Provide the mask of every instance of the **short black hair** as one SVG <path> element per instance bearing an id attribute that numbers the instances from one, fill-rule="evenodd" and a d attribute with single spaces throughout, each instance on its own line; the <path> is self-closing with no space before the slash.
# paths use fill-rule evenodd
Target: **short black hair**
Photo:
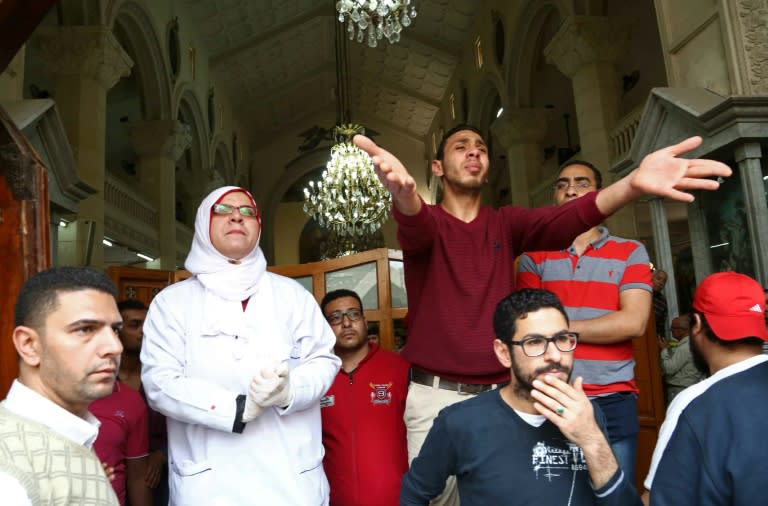
<path id="1" fill-rule="evenodd" d="M 509 345 L 516 330 L 516 324 L 517 320 L 526 318 L 528 313 L 534 312 L 546 308 L 553 308 L 559 311 L 568 323 L 569 319 L 558 297 L 553 293 L 547 290 L 526 288 L 514 292 L 500 301 L 495 310 L 493 318 L 493 326 L 496 337 L 503 342 Z"/>
<path id="2" fill-rule="evenodd" d="M 125 299 L 118 302 L 117 305 L 118 309 L 121 313 L 126 310 L 134 310 L 147 311 L 148 308 L 143 302 L 136 299 Z"/>
<path id="3" fill-rule="evenodd" d="M 472 125 L 466 124 L 458 124 L 443 134 L 439 144 L 436 152 L 435 159 L 442 161 L 444 156 L 444 150 L 447 139 L 457 132 L 466 130 L 474 132 L 478 134 L 485 141 L 484 136 L 480 129 Z"/>
<path id="4" fill-rule="evenodd" d="M 602 175 L 599 169 L 593 164 L 589 162 L 581 160 L 569 160 L 562 164 L 559 169 L 558 175 L 566 168 L 573 165 L 582 165 L 587 167 L 592 171 L 594 176 L 596 189 L 601 189 L 603 182 Z"/>
<path id="5" fill-rule="evenodd" d="M 338 289 L 327 293 L 323 298 L 320 304 L 320 307 L 323 314 L 325 314 L 325 309 L 328 304 L 334 300 L 344 297 L 351 297 L 357 300 L 359 304 L 361 309 L 363 309 L 362 301 L 359 295 L 355 291 L 347 289 Z"/>
<path id="6" fill-rule="evenodd" d="M 681 323 L 685 326 L 686 326 L 689 331 L 691 327 L 693 322 L 692 321 L 692 317 L 691 313 L 682 313 L 684 314 L 680 314 L 677 318 L 679 318 Z"/>
<path id="7" fill-rule="evenodd" d="M 39 331 L 43 328 L 46 318 L 58 308 L 59 303 L 58 296 L 60 292 L 71 292 L 92 289 L 106 293 L 116 298 L 117 292 L 114 284 L 105 274 L 90 267 L 66 267 L 56 267 L 39 272 L 27 279 L 20 291 L 16 301 L 14 319 L 15 326 L 27 326 Z"/>

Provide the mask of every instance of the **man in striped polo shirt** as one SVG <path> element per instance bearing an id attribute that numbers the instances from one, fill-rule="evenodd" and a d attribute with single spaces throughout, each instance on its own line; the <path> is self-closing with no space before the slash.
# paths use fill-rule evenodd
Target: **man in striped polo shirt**
<path id="1" fill-rule="evenodd" d="M 639 428 L 636 400 L 638 389 L 634 379 L 634 359 L 631 340 L 644 334 L 652 299 L 651 273 L 647 251 L 641 243 L 611 235 L 606 227 L 597 226 L 578 236 L 569 248 L 557 251 L 526 253 L 520 257 L 517 281 L 518 288 L 542 288 L 552 291 L 561 299 L 570 319 L 570 329 L 580 334 L 580 344 L 575 352 L 574 374 L 584 377 L 584 390 L 605 415 L 611 446 L 618 461 L 630 481 L 634 482 L 635 455 Z M 591 163 L 572 160 L 562 167 L 554 187 L 554 200 L 558 206 L 603 187 L 601 174 Z"/>

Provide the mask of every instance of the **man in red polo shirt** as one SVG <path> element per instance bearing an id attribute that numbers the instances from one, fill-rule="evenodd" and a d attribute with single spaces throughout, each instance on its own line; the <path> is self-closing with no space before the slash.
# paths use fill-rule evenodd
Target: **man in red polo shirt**
<path id="1" fill-rule="evenodd" d="M 645 247 L 639 242 L 610 235 L 607 228 L 599 226 L 580 234 L 568 248 L 555 251 L 536 252 L 523 254 L 519 260 L 517 283 L 519 288 L 543 288 L 553 292 L 561 299 L 569 317 L 571 330 L 580 333 L 580 343 L 574 354 L 574 374 L 584 378 L 584 391 L 605 414 L 611 448 L 630 482 L 634 483 L 635 456 L 639 424 L 637 416 L 636 396 L 639 391 L 634 379 L 634 361 L 632 338 L 643 336 L 650 311 L 652 286 L 649 259 Z M 554 188 L 554 198 L 558 207 L 602 187 L 602 177 L 598 169 L 588 162 L 571 160 L 561 169 Z"/>
<path id="2" fill-rule="evenodd" d="M 125 506 L 127 498 L 131 506 L 143 506 L 152 504 L 152 491 L 147 485 L 145 480 L 148 458 L 148 441 L 147 408 L 146 404 L 138 392 L 117 379 L 112 394 L 91 403 L 88 410 L 101 422 L 97 438 L 94 444 L 94 450 L 101 461 L 113 468 L 115 473 L 112 485 L 122 506 Z"/>

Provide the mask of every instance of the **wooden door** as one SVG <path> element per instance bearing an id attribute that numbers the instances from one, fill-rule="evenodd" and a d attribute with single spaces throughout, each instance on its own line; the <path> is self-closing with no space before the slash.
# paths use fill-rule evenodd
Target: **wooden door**
<path id="1" fill-rule="evenodd" d="M 640 432 L 638 438 L 636 465 L 636 483 L 638 490 L 643 491 L 642 483 L 648 471 L 660 428 L 665 416 L 665 402 L 663 385 L 659 359 L 659 351 L 656 339 L 655 319 L 652 308 L 644 337 L 634 339 L 633 344 L 636 363 L 635 376 L 640 392 L 638 400 L 638 414 L 640 425 Z"/>
<path id="2" fill-rule="evenodd" d="M 10 338 L 14 327 L 14 307 L 18 292 L 26 279 L 31 275 L 50 266 L 49 217 L 46 168 L 26 138 L 18 131 L 4 110 L 0 106 L 0 250 L 3 262 L 0 271 L 0 398 L 4 398 L 9 386 L 18 373 L 17 355 Z M 56 0 L 2 0 L 0 6 L 0 72 L 4 71 Z"/>
<path id="3" fill-rule="evenodd" d="M 4 397 L 13 380 L 18 374 L 17 354 L 11 339 L 14 326 L 14 308 L 19 290 L 29 276 L 50 267 L 49 206 L 46 169 L 26 138 L 17 130 L 4 110 L 0 108 L 0 185 L 0 246 L 3 262 L 0 272 L 0 299 L 2 306 L 0 317 L 0 399 Z"/>

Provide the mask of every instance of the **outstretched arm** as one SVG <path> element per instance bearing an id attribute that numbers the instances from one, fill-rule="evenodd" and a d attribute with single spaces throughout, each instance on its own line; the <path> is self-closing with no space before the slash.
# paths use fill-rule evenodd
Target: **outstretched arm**
<path id="1" fill-rule="evenodd" d="M 644 157 L 640 165 L 628 175 L 602 190 L 597 196 L 596 205 L 602 213 L 608 215 L 613 213 L 628 203 L 646 194 L 651 194 L 683 202 L 692 202 L 694 197 L 685 191 L 696 190 L 716 190 L 719 186 L 719 182 L 707 178 L 731 176 L 732 170 L 722 162 L 705 159 L 691 159 L 679 158 L 680 155 L 696 149 L 702 142 L 702 138 L 697 136 L 687 139 L 675 145 L 660 149 Z"/>
<path id="2" fill-rule="evenodd" d="M 409 216 L 417 215 L 421 208 L 421 200 L 416 190 L 416 182 L 398 158 L 377 145 L 370 139 L 362 135 L 356 135 L 353 139 L 353 143 L 372 157 L 375 171 L 382 184 L 391 194 L 395 205 L 400 212 Z"/>

